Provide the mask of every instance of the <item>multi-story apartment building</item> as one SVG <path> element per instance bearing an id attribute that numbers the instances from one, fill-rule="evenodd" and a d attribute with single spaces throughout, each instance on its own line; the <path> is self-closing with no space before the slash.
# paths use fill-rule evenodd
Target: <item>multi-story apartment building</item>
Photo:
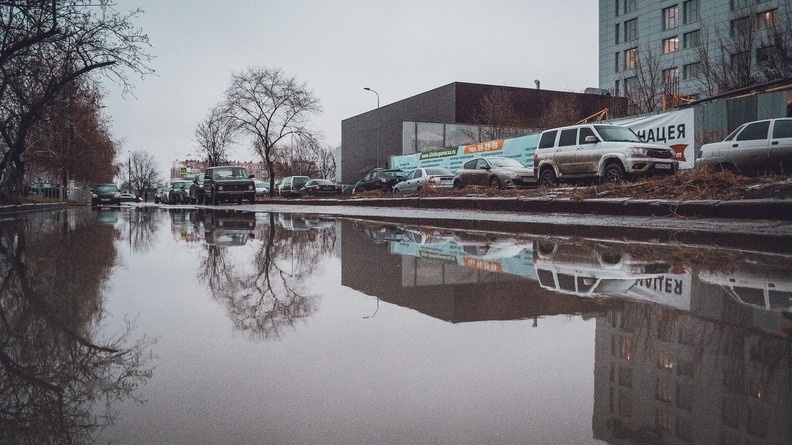
<path id="1" fill-rule="evenodd" d="M 661 96 L 666 93 L 685 95 L 702 98 L 747 86 L 792 75 L 792 0 L 600 0 L 599 57 L 599 82 L 601 88 L 632 99 L 638 112 L 651 111 L 659 106 Z"/>

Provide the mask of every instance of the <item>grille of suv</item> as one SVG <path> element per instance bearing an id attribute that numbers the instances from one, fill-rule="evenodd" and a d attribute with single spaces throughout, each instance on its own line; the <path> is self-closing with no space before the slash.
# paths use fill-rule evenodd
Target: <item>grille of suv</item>
<path id="1" fill-rule="evenodd" d="M 654 158 L 669 159 L 673 158 L 673 154 L 672 152 L 668 150 L 654 149 L 648 149 L 646 154 L 650 157 Z"/>

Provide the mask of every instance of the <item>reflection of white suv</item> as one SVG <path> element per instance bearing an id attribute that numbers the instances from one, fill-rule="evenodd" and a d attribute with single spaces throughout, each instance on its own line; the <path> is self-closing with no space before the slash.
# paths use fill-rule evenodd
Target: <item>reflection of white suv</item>
<path id="1" fill-rule="evenodd" d="M 609 181 L 618 181 L 634 176 L 653 173 L 672 174 L 678 170 L 678 163 L 671 148 L 666 146 L 644 143 L 630 128 L 603 124 L 585 124 L 547 130 L 542 133 L 534 157 L 534 172 L 540 183 L 547 186 L 556 185 L 559 181 L 587 178 L 598 178 Z"/>

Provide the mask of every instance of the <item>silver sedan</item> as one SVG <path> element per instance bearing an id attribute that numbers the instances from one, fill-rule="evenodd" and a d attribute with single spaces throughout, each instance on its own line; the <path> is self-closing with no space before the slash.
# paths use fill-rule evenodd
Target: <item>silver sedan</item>
<path id="1" fill-rule="evenodd" d="M 453 188 L 454 174 L 444 167 L 427 167 L 425 168 L 418 168 L 409 173 L 404 180 L 394 185 L 393 189 L 393 193 L 416 192 L 424 188 Z"/>

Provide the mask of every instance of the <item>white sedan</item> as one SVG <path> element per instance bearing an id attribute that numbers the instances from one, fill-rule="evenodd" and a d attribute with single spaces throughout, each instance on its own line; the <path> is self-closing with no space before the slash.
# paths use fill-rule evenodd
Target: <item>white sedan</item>
<path id="1" fill-rule="evenodd" d="M 788 173 L 792 167 L 792 118 L 779 118 L 745 123 L 736 129 L 721 142 L 711 143 L 702 146 L 695 166 L 708 166 L 719 169 L 725 169 L 743 172 L 758 172 L 783 170 Z"/>
<path id="2" fill-rule="evenodd" d="M 429 188 L 433 187 L 440 188 L 453 188 L 454 174 L 444 167 L 427 167 L 425 168 L 418 168 L 409 173 L 404 180 L 394 185 L 393 190 L 394 193 L 417 192 L 424 188 Z"/>

